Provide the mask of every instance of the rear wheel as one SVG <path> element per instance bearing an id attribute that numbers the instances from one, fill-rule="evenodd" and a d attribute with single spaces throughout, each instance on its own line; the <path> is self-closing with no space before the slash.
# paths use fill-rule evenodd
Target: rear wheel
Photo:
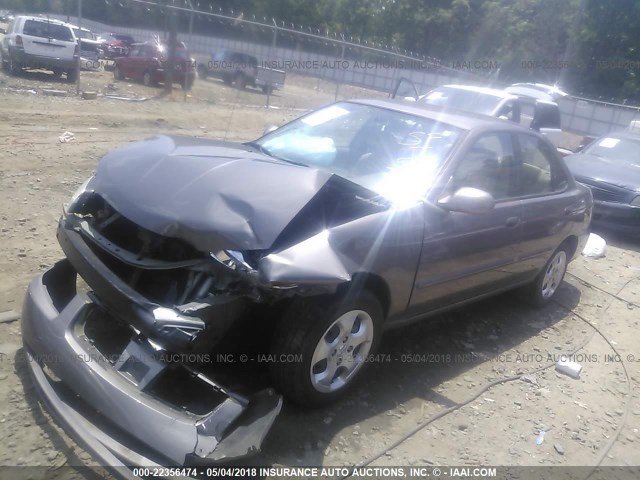
<path id="1" fill-rule="evenodd" d="M 66 78 L 68 82 L 72 83 L 76 81 L 78 77 L 78 70 L 76 69 L 72 69 L 66 73 Z"/>
<path id="2" fill-rule="evenodd" d="M 115 65 L 113 72 L 115 81 L 116 80 L 123 80 L 124 78 L 124 77 L 118 65 Z"/>
<path id="3" fill-rule="evenodd" d="M 153 86 L 155 85 L 155 81 L 154 83 L 151 73 L 147 71 L 143 75 L 143 84 L 148 87 Z"/>
<path id="4" fill-rule="evenodd" d="M 269 95 L 273 93 L 273 87 L 271 86 L 263 86 L 262 89 L 263 93 L 267 95 Z"/>
<path id="5" fill-rule="evenodd" d="M 536 307 L 541 307 L 547 304 L 554 296 L 565 275 L 566 270 L 569 257 L 565 247 L 561 246 L 551 257 L 545 266 L 532 283 L 525 287 L 525 293 L 530 304 Z"/>
<path id="6" fill-rule="evenodd" d="M 240 89 L 241 90 L 245 89 L 246 85 L 246 78 L 243 73 L 238 73 L 235 78 L 235 82 L 236 88 Z"/>
<path id="7" fill-rule="evenodd" d="M 367 358 L 376 348 L 380 340 L 383 311 L 378 299 L 364 290 L 358 297 L 349 301 L 337 296 L 327 309 L 327 303 L 306 299 L 299 299 L 294 302 L 277 325 L 271 347 L 273 361 L 270 365 L 270 374 L 275 385 L 289 400 L 304 406 L 319 406 L 335 401 L 351 387 L 367 365 Z"/>
<path id="8" fill-rule="evenodd" d="M 19 65 L 13 58 L 11 54 L 12 53 L 8 53 L 7 57 L 7 69 L 10 74 L 14 75 L 18 75 L 21 71 L 21 69 Z"/>
<path id="9" fill-rule="evenodd" d="M 53 69 L 52 71 L 54 78 L 60 78 L 62 76 L 63 72 L 61 69 Z"/>

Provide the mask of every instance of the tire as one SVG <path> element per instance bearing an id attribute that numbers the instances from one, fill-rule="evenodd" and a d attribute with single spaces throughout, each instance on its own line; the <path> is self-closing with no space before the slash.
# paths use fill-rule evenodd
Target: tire
<path id="1" fill-rule="evenodd" d="M 275 328 L 270 350 L 271 358 L 277 359 L 269 364 L 270 376 L 275 386 L 288 400 L 305 407 L 321 406 L 333 402 L 348 391 L 367 365 L 366 357 L 375 351 L 379 343 L 384 314 L 379 301 L 370 293 L 364 291 L 356 298 L 349 300 L 344 297 L 335 297 L 329 304 L 313 299 L 295 299 Z M 295 355 L 295 361 L 280 360 L 291 354 Z M 357 328 L 356 335 L 351 333 Z"/>
<path id="2" fill-rule="evenodd" d="M 241 73 L 238 73 L 235 78 L 235 85 L 237 89 L 244 90 L 245 88 L 247 83 L 245 75 Z"/>
<path id="3" fill-rule="evenodd" d="M 116 64 L 113 71 L 115 81 L 116 80 L 123 80 L 124 78 L 124 77 L 120 69 Z"/>
<path id="4" fill-rule="evenodd" d="M 59 69 L 54 69 L 52 71 L 54 78 L 60 78 L 62 75 L 63 71 Z"/>
<path id="5" fill-rule="evenodd" d="M 68 71 L 66 74 L 66 78 L 69 83 L 72 83 L 77 81 L 78 75 L 78 70 L 76 69 L 75 69 Z"/>
<path id="6" fill-rule="evenodd" d="M 561 246 L 555 251 L 542 270 L 530 284 L 525 287 L 524 291 L 526 299 L 533 307 L 540 308 L 548 304 L 555 295 L 559 286 L 564 278 L 569 258 L 569 254 L 565 246 Z"/>
<path id="7" fill-rule="evenodd" d="M 273 92 L 273 87 L 267 86 L 263 86 L 262 88 L 262 92 L 266 95 L 271 95 Z"/>
<path id="8" fill-rule="evenodd" d="M 15 62 L 11 54 L 12 53 L 8 53 L 7 66 L 7 71 L 12 75 L 18 75 L 21 73 L 21 69 L 19 65 Z"/>
<path id="9" fill-rule="evenodd" d="M 223 75 L 222 78 L 223 82 L 228 85 L 231 85 L 232 83 L 232 79 L 231 77 L 227 75 Z"/>
<path id="10" fill-rule="evenodd" d="M 197 70 L 198 73 L 198 77 L 203 80 L 206 80 L 208 74 L 207 67 L 204 65 L 200 65 Z"/>
<path id="11" fill-rule="evenodd" d="M 152 76 L 150 72 L 146 71 L 143 75 L 143 84 L 148 87 L 155 86 L 155 82 L 153 80 Z"/>

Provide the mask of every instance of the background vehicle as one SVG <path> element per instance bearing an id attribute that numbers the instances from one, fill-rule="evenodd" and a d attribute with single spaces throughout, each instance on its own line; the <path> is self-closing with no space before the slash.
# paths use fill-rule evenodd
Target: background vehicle
<path id="1" fill-rule="evenodd" d="M 285 78 L 285 72 L 281 70 L 267 68 L 258 65 L 257 58 L 240 52 L 226 51 L 221 51 L 211 55 L 210 60 L 199 62 L 198 67 L 198 74 L 200 78 L 214 77 L 222 79 L 225 83 L 230 84 L 234 83 L 236 87 L 242 89 L 247 86 L 251 86 L 259 88 L 265 93 L 269 93 L 284 86 Z"/>
<path id="2" fill-rule="evenodd" d="M 496 117 L 526 126 L 545 135 L 558 149 L 562 141 L 562 135 L 559 106 L 546 93 L 542 93 L 536 97 L 525 95 L 516 95 L 504 90 L 466 85 L 448 85 L 436 88 L 424 95 L 418 95 L 417 88 L 409 79 L 400 79 L 391 97 L 403 97 L 409 100 L 414 100 L 419 104 L 431 105 L 457 109 Z"/>
<path id="3" fill-rule="evenodd" d="M 14 75 L 24 68 L 41 68 L 51 70 L 56 77 L 66 73 L 67 81 L 75 81 L 77 77 L 77 60 L 79 53 L 77 42 L 71 25 L 59 21 L 43 18 L 28 16 L 18 16 L 10 24 L 7 31 L 0 44 L 0 54 L 2 66 Z"/>
<path id="4" fill-rule="evenodd" d="M 165 82 L 168 65 L 168 46 L 162 44 L 149 42 L 132 45 L 129 55 L 125 57 L 119 57 L 114 60 L 114 79 L 119 80 L 126 78 L 141 81 L 147 86 L 153 86 Z M 190 89 L 195 79 L 195 61 L 190 56 L 184 44 L 180 41 L 176 47 L 176 56 L 173 74 L 173 82 L 181 85 L 183 89 Z"/>
<path id="5" fill-rule="evenodd" d="M 504 89 L 509 93 L 519 96 L 526 96 L 542 100 L 555 101 L 568 95 L 568 94 L 555 85 L 551 85 L 538 83 L 516 83 Z"/>
<path id="6" fill-rule="evenodd" d="M 118 57 L 127 56 L 129 53 L 130 48 L 135 42 L 134 38 L 129 35 L 124 34 L 112 33 L 99 33 L 98 38 L 101 42 L 99 49 L 99 58 L 113 60 Z"/>
<path id="7" fill-rule="evenodd" d="M 640 235 L 640 134 L 624 131 L 606 135 L 594 141 L 578 153 L 564 158 L 577 181 L 589 187 L 593 193 L 594 203 L 594 223 L 626 233 Z"/>
<path id="8" fill-rule="evenodd" d="M 100 68 L 99 59 L 99 49 L 102 43 L 89 29 L 84 28 L 80 28 L 74 25 L 72 25 L 76 38 L 80 38 L 80 69 L 95 70 Z"/>

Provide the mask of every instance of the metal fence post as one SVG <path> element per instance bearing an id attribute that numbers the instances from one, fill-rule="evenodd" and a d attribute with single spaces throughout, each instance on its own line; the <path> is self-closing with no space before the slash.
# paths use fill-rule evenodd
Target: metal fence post
<path id="1" fill-rule="evenodd" d="M 273 35 L 271 47 L 270 46 L 268 57 L 269 55 L 270 62 L 273 62 L 273 57 L 276 47 L 277 38 L 277 34 L 278 28 L 275 19 L 272 19 L 274 26 L 273 31 Z M 272 88 L 271 73 L 269 76 L 269 80 L 267 83 L 267 89 L 266 108 L 270 108 L 270 97 L 272 93 Z M 264 64 L 262 67 L 264 68 Z M 277 61 L 276 64 L 277 66 Z"/>
<path id="2" fill-rule="evenodd" d="M 334 101 L 337 101 L 340 85 L 340 80 L 339 76 L 336 76 L 336 87 L 335 92 Z M 343 72 L 342 65 L 344 59 L 345 51 L 345 46 L 343 42 L 341 49 L 340 65 L 339 69 Z M 344 72 L 343 75 L 341 76 L 344 76 Z"/>
<path id="3" fill-rule="evenodd" d="M 82 0 L 78 0 L 78 13 L 77 17 L 78 22 L 79 36 L 77 40 L 78 48 L 78 55 L 76 69 L 76 94 L 79 95 L 80 93 L 80 83 L 81 61 L 81 39 L 82 17 Z"/>

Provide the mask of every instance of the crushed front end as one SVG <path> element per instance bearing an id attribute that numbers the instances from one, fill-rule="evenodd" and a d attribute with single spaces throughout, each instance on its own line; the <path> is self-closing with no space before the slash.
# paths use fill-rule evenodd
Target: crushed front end
<path id="1" fill-rule="evenodd" d="M 261 301 L 259 292 L 246 277 L 251 274 L 235 269 L 231 256 L 203 254 L 178 239 L 161 236 L 136 225 L 117 212 L 99 194 L 84 192 L 76 198 L 60 220 L 57 236 L 66 258 L 32 281 L 26 295 L 22 318 L 23 338 L 35 384 L 55 417 L 86 448 L 106 466 L 193 465 L 226 462 L 256 453 L 280 410 L 283 399 L 269 389 L 250 392 L 230 390 L 200 367 L 205 354 L 211 351 L 233 324 L 250 313 L 252 305 Z M 86 292 L 76 289 L 78 274 L 89 287 Z"/>

